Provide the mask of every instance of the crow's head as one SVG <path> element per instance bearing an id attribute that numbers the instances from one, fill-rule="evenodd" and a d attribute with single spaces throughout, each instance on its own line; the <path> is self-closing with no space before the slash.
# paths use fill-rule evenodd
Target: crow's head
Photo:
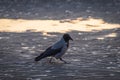
<path id="1" fill-rule="evenodd" d="M 70 40 L 72 40 L 73 42 L 73 40 L 69 34 L 65 34 L 64 33 L 63 38 L 66 42 Z"/>

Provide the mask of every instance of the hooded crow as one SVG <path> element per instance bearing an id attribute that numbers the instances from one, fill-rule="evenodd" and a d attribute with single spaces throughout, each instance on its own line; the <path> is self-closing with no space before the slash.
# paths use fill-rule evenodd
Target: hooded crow
<path id="1" fill-rule="evenodd" d="M 55 57 L 55 58 L 60 60 L 64 62 L 65 63 L 67 62 L 63 60 L 62 57 L 65 53 L 67 50 L 69 46 L 69 40 L 73 40 L 70 36 L 69 34 L 64 34 L 62 38 L 57 42 L 51 46 L 46 49 L 45 51 L 35 58 L 35 61 L 38 61 L 46 57 L 50 57 L 50 56 Z M 51 57 L 50 62 L 51 62 L 52 58 Z"/>

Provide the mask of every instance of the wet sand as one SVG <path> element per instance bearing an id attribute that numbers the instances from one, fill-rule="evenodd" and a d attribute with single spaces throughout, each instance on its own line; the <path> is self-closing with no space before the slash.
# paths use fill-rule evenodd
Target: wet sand
<path id="1" fill-rule="evenodd" d="M 0 23 L 0 37 L 0 80 L 67 80 L 65 79 L 74 80 L 120 80 L 120 29 L 119 25 L 120 25 L 119 21 L 120 17 L 118 15 L 120 14 L 119 3 L 113 4 L 115 3 L 106 3 L 108 4 L 94 2 L 94 4 L 86 2 L 72 2 L 70 1 L 66 2 L 53 2 L 43 3 L 46 5 L 39 5 L 41 6 L 28 4 L 24 8 L 22 3 L 16 7 L 12 5 L 8 6 L 9 10 L 2 5 L 0 6 L 1 11 L 0 16 L 1 16 Z M 70 64 L 64 64 L 58 61 L 53 64 L 48 63 L 49 58 L 44 59 L 35 64 L 34 58 L 40 54 L 44 50 L 58 40 L 59 40 L 62 35 L 66 32 L 70 34 L 74 40 L 70 42 L 70 46 L 67 52 L 63 57 L 66 61 L 70 62 Z M 7 21 L 2 23 L 2 19 L 3 20 Z M 42 25 L 43 27 L 39 26 Z"/>

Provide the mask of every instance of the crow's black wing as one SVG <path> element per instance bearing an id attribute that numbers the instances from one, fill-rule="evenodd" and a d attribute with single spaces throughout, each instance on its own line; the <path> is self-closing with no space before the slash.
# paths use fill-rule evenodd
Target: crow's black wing
<path id="1" fill-rule="evenodd" d="M 35 61 L 38 61 L 46 57 L 53 56 L 54 56 L 61 51 L 62 47 L 57 49 L 52 49 L 52 46 L 48 47 L 45 51 L 35 58 Z"/>

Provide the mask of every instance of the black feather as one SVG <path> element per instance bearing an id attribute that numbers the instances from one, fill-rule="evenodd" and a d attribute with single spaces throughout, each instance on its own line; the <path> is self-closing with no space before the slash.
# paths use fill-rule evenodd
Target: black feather
<path id="1" fill-rule="evenodd" d="M 51 45 L 50 47 L 45 50 L 45 51 L 35 58 L 35 61 L 38 61 L 46 57 L 53 56 L 54 56 L 61 51 L 62 48 L 56 49 L 51 49 Z"/>

